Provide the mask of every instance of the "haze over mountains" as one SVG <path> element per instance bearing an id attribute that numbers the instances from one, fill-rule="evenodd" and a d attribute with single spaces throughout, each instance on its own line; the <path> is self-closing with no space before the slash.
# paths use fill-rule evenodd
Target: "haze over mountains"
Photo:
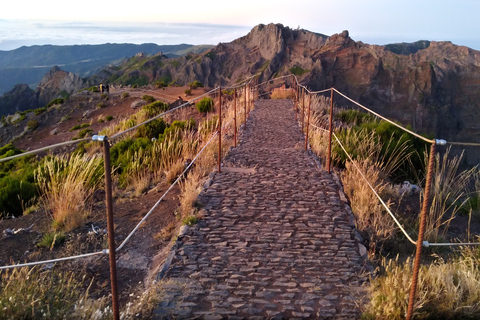
<path id="1" fill-rule="evenodd" d="M 161 81 L 172 84 L 185 84 L 197 80 L 210 87 L 234 84 L 254 74 L 260 74 L 260 82 L 291 73 L 296 74 L 301 82 L 313 90 L 334 87 L 387 116 L 412 126 L 416 131 L 433 135 L 440 138 L 468 141 L 480 141 L 480 125 L 477 120 L 480 114 L 480 52 L 448 42 L 420 41 L 409 44 L 395 44 L 383 46 L 365 44 L 351 39 L 348 32 L 328 36 L 300 29 L 290 29 L 279 24 L 257 25 L 245 36 L 228 43 L 222 43 L 203 53 L 189 53 L 184 56 L 172 58 L 165 56 L 165 52 L 151 56 L 139 54 L 117 67 L 107 67 L 94 75 L 81 80 L 84 87 L 102 82 L 127 85 L 146 85 Z M 50 71 L 49 78 L 56 77 L 57 82 L 41 81 L 50 85 L 38 89 L 34 97 L 53 97 L 62 91 L 72 94 L 77 87 L 58 80 L 63 77 L 77 83 L 78 79 L 63 71 L 55 69 Z M 4 98 L 0 103 L 0 110 L 5 114 L 6 107 Z M 9 102 L 15 101 L 15 94 L 11 93 Z M 479 163 L 475 156 L 467 161 Z M 61 77 L 58 72 L 64 72 Z M 25 106 L 27 110 L 33 107 Z"/>
<path id="2" fill-rule="evenodd" d="M 87 45 L 55 46 L 51 45 L 33 46 L 28 47 L 24 46 L 14 50 L 8 51 L 0 51 L 0 95 L 11 90 L 17 83 L 26 83 L 34 89 L 46 73 L 55 66 L 60 66 L 63 70 L 71 72 L 81 77 L 88 77 L 100 71 L 107 65 L 117 65 L 127 58 L 129 58 L 140 52 L 151 55 L 161 52 L 171 58 L 181 56 L 191 52 L 197 53 L 202 52 L 213 46 L 207 45 L 194 46 L 189 44 L 169 45 L 160 45 L 149 43 L 139 45 L 131 44 L 112 44 L 108 43 L 100 45 Z"/>

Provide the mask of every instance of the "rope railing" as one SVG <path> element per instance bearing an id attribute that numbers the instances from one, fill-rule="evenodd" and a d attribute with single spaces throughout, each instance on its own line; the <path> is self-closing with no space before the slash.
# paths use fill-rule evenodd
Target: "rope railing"
<path id="1" fill-rule="evenodd" d="M 243 88 L 244 92 L 244 107 L 242 111 L 235 113 L 233 118 L 223 126 L 220 124 L 219 128 L 210 138 L 194 158 L 166 191 L 132 230 L 117 248 L 111 247 L 101 251 L 54 259 L 0 267 L 0 270 L 24 267 L 90 257 L 110 253 L 110 257 L 124 248 L 137 231 L 174 187 L 183 178 L 211 142 L 218 136 L 219 140 L 219 173 L 221 157 L 220 155 L 222 130 L 228 126 L 235 120 L 235 126 L 237 117 L 241 113 L 245 114 L 245 129 L 247 116 L 249 112 L 246 105 L 250 106 L 255 96 L 259 98 L 271 92 L 259 93 L 259 88 L 276 81 L 292 78 L 292 89 L 296 117 L 300 102 L 300 89 L 304 90 L 302 96 L 309 95 L 308 114 L 306 114 L 306 105 L 304 97 L 302 103 L 302 131 L 307 116 L 306 127 L 306 141 L 305 145 L 307 149 L 308 127 L 311 126 L 317 129 L 330 132 L 375 195 L 407 239 L 413 244 L 417 246 L 417 254 L 422 246 L 455 246 L 480 245 L 480 243 L 431 243 L 422 240 L 420 244 L 412 239 L 390 209 L 367 179 L 352 157 L 347 151 L 336 134 L 332 132 L 332 127 L 328 130 L 317 126 L 309 121 L 310 111 L 310 95 L 331 92 L 331 107 L 330 122 L 332 121 L 333 97 L 334 92 L 361 108 L 385 121 L 414 136 L 428 143 L 443 145 L 445 144 L 471 146 L 480 146 L 480 143 L 454 142 L 448 142 L 444 140 L 428 139 L 390 120 L 368 108 L 334 88 L 312 91 L 300 83 L 295 75 L 287 75 L 265 81 L 258 85 L 258 78 L 259 74 L 255 74 L 238 85 L 229 87 L 217 87 L 183 104 L 144 121 L 137 125 L 115 134 L 111 137 L 102 137 L 84 138 L 55 144 L 1 159 L 0 163 L 28 155 L 38 153 L 61 146 L 65 146 L 87 141 L 103 141 L 104 145 L 109 144 L 109 140 L 116 139 L 153 121 L 178 110 L 190 106 L 197 100 L 209 95 L 219 92 L 219 120 L 223 119 L 221 115 L 222 106 L 221 99 L 222 89 L 227 90 Z M 112 299 L 115 300 L 114 286 L 112 277 Z M 424 200 L 424 209 L 428 206 L 428 194 Z M 114 312 L 114 318 L 118 320 L 118 314 Z M 113 237 L 113 233 L 109 233 L 109 237 Z M 111 258 L 110 263 L 116 264 Z M 328 170 L 330 173 L 330 160 L 329 165 Z M 113 305 L 115 310 L 115 301 Z"/>
<path id="2" fill-rule="evenodd" d="M 244 88 L 243 92 L 245 103 L 245 108 L 237 113 L 234 108 L 234 114 L 232 119 L 222 126 L 221 123 L 222 116 L 221 111 L 223 107 L 221 102 L 222 88 L 218 87 L 187 102 L 175 108 L 169 110 L 151 118 L 135 126 L 118 133 L 110 137 L 94 135 L 93 137 L 59 143 L 51 145 L 6 158 L 0 159 L 0 162 L 6 161 L 58 147 L 78 143 L 84 141 L 101 141 L 104 145 L 105 181 L 107 212 L 107 220 L 109 248 L 101 251 L 90 253 L 47 260 L 5 266 L 1 266 L 0 270 L 32 266 L 51 263 L 85 258 L 105 254 L 110 255 L 110 270 L 112 289 L 112 307 L 115 319 L 119 318 L 117 286 L 116 283 L 116 270 L 115 253 L 121 250 L 128 242 L 140 227 L 153 212 L 165 197 L 185 175 L 215 137 L 219 136 L 219 168 L 220 170 L 221 152 L 222 147 L 221 140 L 222 130 L 228 127 L 235 119 L 235 130 L 238 130 L 236 126 L 238 115 L 245 113 L 245 120 L 246 122 L 247 104 L 247 100 L 253 99 L 253 94 L 248 95 L 247 84 L 254 80 L 254 76 L 246 80 L 244 86 L 240 85 L 228 87 L 235 90 L 234 101 L 234 105 L 236 109 L 236 93 L 238 88 Z M 114 237 L 113 218 L 111 175 L 110 154 L 109 156 L 110 145 L 109 141 L 115 139 L 135 130 L 141 126 L 145 125 L 156 119 L 190 105 L 195 101 L 205 96 L 219 92 L 219 117 L 220 125 L 218 130 L 214 132 L 207 142 L 188 165 L 167 190 L 133 229 L 116 249 L 113 239 Z M 236 146 L 236 131 L 234 135 L 235 144 Z"/>
<path id="3" fill-rule="evenodd" d="M 414 261 L 412 280 L 410 288 L 408 307 L 406 315 L 406 320 L 411 320 L 413 316 L 415 299 L 419 275 L 422 247 L 439 246 L 479 246 L 480 242 L 472 243 L 431 243 L 423 240 L 425 232 L 427 210 L 430 206 L 430 193 L 435 160 L 436 146 L 449 144 L 452 145 L 475 146 L 480 146 L 480 143 L 458 142 L 448 142 L 442 139 L 428 139 L 382 116 L 354 100 L 332 87 L 332 88 L 315 92 L 320 93 L 331 92 L 330 103 L 330 115 L 329 119 L 330 125 L 329 131 L 321 128 L 329 133 L 329 142 L 327 160 L 328 171 L 330 174 L 331 156 L 331 144 L 332 134 L 340 146 L 369 187 L 406 237 L 410 242 L 416 246 L 416 253 Z M 333 122 L 333 102 L 334 92 L 335 92 L 349 101 L 389 123 L 421 140 L 431 144 L 428 167 L 427 168 L 427 176 L 422 207 L 420 215 L 420 223 L 418 235 L 418 239 L 415 241 L 410 237 L 404 228 L 379 195 L 352 158 L 333 131 L 332 120 Z M 300 87 L 303 91 L 302 108 L 302 133 L 304 128 L 305 110 L 305 101 L 304 97 L 308 92 L 309 98 L 308 120 L 310 113 L 310 98 L 313 93 L 304 86 L 301 86 L 294 75 L 295 83 L 292 79 L 293 84 L 295 93 L 294 97 L 295 119 L 297 121 L 297 115 L 300 92 Z M 307 148 L 308 130 L 309 122 L 307 122 L 307 130 L 305 134 L 305 148 Z"/>

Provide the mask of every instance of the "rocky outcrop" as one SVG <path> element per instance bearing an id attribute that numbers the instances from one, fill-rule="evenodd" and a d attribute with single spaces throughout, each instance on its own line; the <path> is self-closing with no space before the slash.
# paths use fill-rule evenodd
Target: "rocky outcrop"
<path id="1" fill-rule="evenodd" d="M 17 84 L 12 90 L 4 94 L 0 99 L 0 116 L 12 114 L 26 110 L 33 109 L 37 107 L 37 103 L 35 97 L 35 91 L 25 84 Z"/>
<path id="2" fill-rule="evenodd" d="M 45 75 L 39 84 L 36 90 L 36 98 L 39 105 L 46 105 L 52 100 L 66 94 L 71 94 L 80 90 L 85 87 L 86 83 L 83 79 L 72 73 L 61 70 L 59 67 L 54 67 Z"/>

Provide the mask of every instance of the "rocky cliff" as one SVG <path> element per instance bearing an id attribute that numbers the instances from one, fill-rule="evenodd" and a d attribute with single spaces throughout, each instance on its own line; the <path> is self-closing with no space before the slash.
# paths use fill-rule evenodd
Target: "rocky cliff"
<path id="1" fill-rule="evenodd" d="M 421 41 L 411 44 L 395 44 L 384 46 L 370 45 L 352 40 L 347 31 L 330 36 L 314 33 L 304 30 L 294 30 L 278 24 L 257 25 L 249 34 L 230 43 L 222 43 L 205 53 L 176 59 L 144 58 L 137 69 L 130 68 L 126 74 L 121 68 L 111 80 L 127 83 L 132 83 L 141 79 L 143 83 L 152 83 L 159 79 L 182 84 L 198 80 L 211 87 L 218 85 L 231 85 L 259 72 L 261 81 L 292 73 L 296 74 L 302 83 L 315 90 L 334 87 L 384 115 L 411 126 L 417 131 L 440 138 L 473 142 L 480 142 L 480 125 L 477 121 L 480 111 L 480 52 L 448 42 Z M 469 162 L 479 162 L 475 155 Z M 339 99 L 338 104 L 346 103 Z"/>
<path id="2" fill-rule="evenodd" d="M 197 80 L 210 87 L 232 85 L 255 74 L 260 74 L 260 82 L 292 73 L 297 75 L 302 83 L 315 90 L 334 87 L 386 116 L 397 120 L 419 132 L 450 140 L 480 142 L 480 126 L 477 122 L 480 111 L 480 52 L 448 42 L 420 41 L 410 44 L 395 44 L 384 46 L 370 45 L 352 40 L 347 31 L 329 36 L 298 29 L 294 30 L 279 24 L 257 25 L 245 36 L 228 43 L 222 43 L 201 54 L 191 53 L 183 57 L 169 59 L 160 53 L 152 57 L 140 54 L 127 61 L 119 68 L 109 67 L 88 80 L 89 85 L 105 82 L 129 85 L 144 85 L 158 82 L 185 84 Z M 50 71 L 37 90 L 36 96 L 38 101 L 47 102 L 62 90 L 69 93 L 82 87 L 82 79 L 56 69 Z M 480 158 L 475 155 L 468 162 L 478 163 Z M 339 105 L 346 103 L 340 99 L 336 101 Z"/>
<path id="3" fill-rule="evenodd" d="M 92 82 L 91 80 L 83 79 L 72 73 L 61 70 L 59 67 L 54 67 L 44 75 L 35 91 L 33 90 L 25 84 L 17 84 L 14 89 L 4 94 L 0 99 L 0 116 L 37 108 L 46 106 L 50 101 L 56 98 L 66 96 L 82 89 Z"/>

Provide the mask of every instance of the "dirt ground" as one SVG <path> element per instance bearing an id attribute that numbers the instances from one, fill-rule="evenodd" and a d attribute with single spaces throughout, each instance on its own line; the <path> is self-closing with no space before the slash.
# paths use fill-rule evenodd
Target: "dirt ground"
<path id="1" fill-rule="evenodd" d="M 95 134 L 110 123 L 98 123 L 97 119 L 102 116 L 113 115 L 116 122 L 136 112 L 131 106 L 145 94 L 152 95 L 158 100 L 171 103 L 181 96 L 185 99 L 189 100 L 208 91 L 205 87 L 193 90 L 193 96 L 187 98 L 183 97 L 186 87 L 171 87 L 163 89 L 123 89 L 111 90 L 107 101 L 101 98 L 99 93 L 91 93 L 72 97 L 57 110 L 40 115 L 39 128 L 33 132 L 28 132 L 15 140 L 15 146 L 24 150 L 31 150 L 72 139 L 79 131 L 69 131 L 75 124 L 91 122 L 90 128 Z M 51 249 L 36 247 L 44 234 L 51 231 L 51 218 L 42 210 L 16 218 L 0 220 L 0 265 L 38 261 L 98 251 L 107 248 L 105 194 L 103 190 L 96 193 L 92 213 L 85 224 L 67 233 L 65 243 Z M 124 247 L 117 255 L 117 267 L 118 287 L 121 307 L 144 290 L 151 281 L 155 279 L 157 271 L 165 259 L 171 244 L 171 237 L 174 233 L 173 226 L 180 224 L 176 214 L 179 205 L 180 189 L 177 184 L 169 193 Z M 158 185 L 153 185 L 148 192 L 136 198 L 131 192 L 114 188 L 114 209 L 115 242 L 117 247 L 121 243 L 170 186 L 166 181 Z M 41 268 L 54 268 L 58 270 L 74 270 L 80 280 L 85 275 L 85 288 L 93 280 L 90 292 L 91 297 L 109 296 L 110 292 L 110 275 L 108 255 L 98 255 L 93 257 L 39 266 Z M 185 119 L 194 118 L 198 123 L 203 116 L 193 106 L 175 112 L 164 119 L 169 123 L 176 119 Z M 16 128 L 0 128 L 3 142 L 10 136 L 16 136 L 23 130 L 21 124 Z M 74 150 L 75 146 L 50 150 L 55 153 L 65 152 Z M 106 106 L 100 109 L 95 107 L 99 101 L 105 101 Z M 129 92 L 129 97 L 123 100 L 120 95 L 125 91 Z M 18 232 L 8 235 L 7 229 Z M 25 122 L 32 117 L 33 113 L 26 116 Z M 18 230 L 31 228 L 27 231 L 18 231 Z M 168 225 L 167 232 L 162 232 Z"/>

